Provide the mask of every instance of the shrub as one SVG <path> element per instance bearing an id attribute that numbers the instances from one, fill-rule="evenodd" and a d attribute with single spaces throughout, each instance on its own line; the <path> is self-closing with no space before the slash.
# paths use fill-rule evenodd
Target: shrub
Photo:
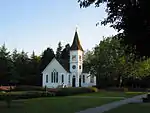
<path id="1" fill-rule="evenodd" d="M 10 92 L 9 95 L 10 96 L 12 100 L 25 99 L 33 98 L 44 97 L 49 97 L 54 96 L 54 94 L 49 92 L 41 91 L 27 91 L 29 92 L 23 91 L 25 92 L 15 92 L 17 93 L 13 92 Z M 8 96 L 7 93 L 0 93 L 0 100 L 6 100 Z"/>
<path id="2" fill-rule="evenodd" d="M 78 94 L 87 93 L 91 93 L 96 91 L 96 88 L 61 88 L 57 90 L 59 91 L 55 92 L 56 94 L 56 96 L 68 96 Z"/>
<path id="3" fill-rule="evenodd" d="M 106 88 L 107 91 L 119 91 L 123 92 L 124 90 L 124 88 L 112 87 Z"/>
<path id="4" fill-rule="evenodd" d="M 92 91 L 93 92 L 98 92 L 99 90 L 95 87 L 89 87 Z"/>
<path id="5" fill-rule="evenodd" d="M 23 91 L 19 91 L 19 92 L 17 91 L 13 92 L 9 92 L 11 99 L 12 100 L 23 99 L 36 98 L 41 97 L 45 97 L 60 96 L 68 96 L 77 94 L 88 93 L 97 92 L 98 90 L 98 89 L 94 87 L 90 87 L 88 88 L 63 88 L 53 89 L 49 89 L 42 91 L 25 91 L 22 89 Z M 6 100 L 6 97 L 5 99 L 6 95 L 5 96 L 6 92 L 2 93 L 0 93 L 0 100 Z M 9 103 L 9 100 L 8 101 Z"/>
<path id="6" fill-rule="evenodd" d="M 124 91 L 127 92 L 128 90 L 128 88 L 124 88 Z"/>
<path id="7" fill-rule="evenodd" d="M 12 90 L 15 91 L 44 91 L 45 89 L 43 87 L 35 86 L 17 86 Z"/>
<path id="8" fill-rule="evenodd" d="M 148 90 L 145 88 L 128 88 L 129 91 L 140 92 L 144 92 Z"/>

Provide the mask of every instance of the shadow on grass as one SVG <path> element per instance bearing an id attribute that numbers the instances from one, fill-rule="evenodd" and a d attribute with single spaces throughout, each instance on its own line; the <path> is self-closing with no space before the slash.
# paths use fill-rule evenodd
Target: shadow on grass
<path id="1" fill-rule="evenodd" d="M 8 108 L 7 103 L 4 101 L 0 101 L 0 113 L 16 113 L 20 112 L 21 113 L 25 113 L 23 112 L 22 112 L 24 107 L 24 102 L 20 101 L 12 101 L 10 107 L 11 108 Z"/>

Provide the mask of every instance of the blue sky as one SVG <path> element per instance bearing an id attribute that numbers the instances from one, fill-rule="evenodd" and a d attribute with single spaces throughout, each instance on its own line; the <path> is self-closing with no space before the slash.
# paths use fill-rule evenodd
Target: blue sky
<path id="1" fill-rule="evenodd" d="M 5 44 L 7 48 L 11 51 L 16 47 L 19 51 L 23 50 L 30 53 L 34 50 L 36 54 L 41 54 L 43 50 L 47 48 L 47 47 L 51 47 L 55 51 L 57 47 L 59 41 L 61 41 L 63 45 L 69 43 L 71 44 L 72 42 L 76 26 L 78 26 L 78 32 L 81 43 L 84 49 L 85 50 L 89 49 L 90 50 L 97 44 L 99 43 L 103 36 L 109 36 L 113 35 L 117 33 L 114 29 L 107 26 L 100 26 L 96 27 L 95 25 L 97 21 L 102 20 L 107 16 L 105 12 L 105 7 L 101 6 L 100 8 L 96 8 L 92 6 L 86 9 L 80 9 L 77 0 L 1 0 L 0 3 L 0 45 Z"/>

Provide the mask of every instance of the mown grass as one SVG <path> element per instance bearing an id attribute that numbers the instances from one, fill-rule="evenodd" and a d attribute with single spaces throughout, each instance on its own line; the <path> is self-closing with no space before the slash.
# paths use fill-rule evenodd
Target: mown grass
<path id="1" fill-rule="evenodd" d="M 93 98 L 75 98 L 57 97 L 51 97 L 47 98 L 39 98 L 16 101 L 13 101 L 11 107 L 12 108 L 7 108 L 5 103 L 1 101 L 0 104 L 0 112 L 3 113 L 72 113 L 89 108 L 99 106 L 110 102 L 120 100 L 118 99 L 111 99 Z"/>
<path id="2" fill-rule="evenodd" d="M 139 104 L 130 104 L 124 105 L 120 107 L 113 109 L 109 111 L 103 113 L 130 113 L 128 112 L 135 113 L 150 113 L 150 103 L 141 103 Z"/>
<path id="3" fill-rule="evenodd" d="M 98 98 L 101 97 L 126 97 L 126 98 L 135 96 L 141 94 L 143 94 L 143 92 L 117 92 L 99 91 L 101 92 L 93 93 L 86 94 L 76 95 L 81 97 L 77 98 L 79 97 L 72 98 L 64 97 L 51 97 L 39 98 L 20 100 L 13 100 L 12 103 L 11 108 L 7 108 L 6 104 L 4 101 L 0 101 L 0 112 L 3 113 L 72 113 L 89 108 L 95 107 L 98 106 L 115 101 L 121 100 L 121 98 Z M 93 96 L 96 98 L 82 98 L 82 96 Z M 23 93 L 24 92 L 19 91 L 18 93 Z M 16 93 L 18 92 L 10 92 L 12 93 Z M 73 95 L 72 97 L 74 97 Z"/>
<path id="4" fill-rule="evenodd" d="M 121 92 L 113 91 L 115 92 L 111 91 L 100 91 L 95 93 L 81 94 L 77 96 L 91 96 L 105 97 L 123 97 L 128 98 L 138 95 L 144 94 L 147 92 Z M 76 96 L 78 95 L 74 95 Z"/>

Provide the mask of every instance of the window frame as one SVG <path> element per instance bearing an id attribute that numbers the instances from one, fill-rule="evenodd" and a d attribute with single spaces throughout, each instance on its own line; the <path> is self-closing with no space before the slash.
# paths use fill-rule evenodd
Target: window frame
<path id="1" fill-rule="evenodd" d="M 48 73 L 46 76 L 46 83 L 48 83 Z"/>
<path id="2" fill-rule="evenodd" d="M 82 76 L 83 81 L 81 82 L 85 83 L 85 75 L 82 75 Z"/>
<path id="3" fill-rule="evenodd" d="M 79 67 L 80 70 L 82 68 L 80 64 Z"/>
<path id="4" fill-rule="evenodd" d="M 61 77 L 61 82 L 64 83 L 64 74 L 62 74 Z"/>

